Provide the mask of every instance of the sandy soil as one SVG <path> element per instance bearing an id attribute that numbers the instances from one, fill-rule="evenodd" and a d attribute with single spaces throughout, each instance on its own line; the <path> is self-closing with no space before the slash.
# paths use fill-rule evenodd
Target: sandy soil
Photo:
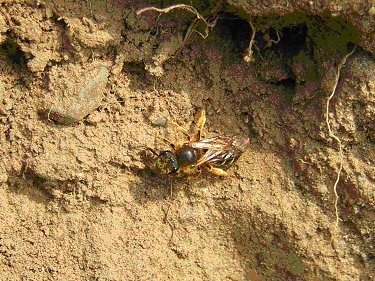
<path id="1" fill-rule="evenodd" d="M 148 11 L 137 16 L 135 11 L 148 5 L 150 1 L 44 1 L 0 0 L 0 280 L 370 280 L 374 278 L 375 140 L 375 102 L 374 21 L 375 7 L 368 2 L 338 1 L 289 1 L 277 5 L 270 1 L 229 1 L 218 6 L 215 0 L 208 4 L 198 1 L 192 3 L 214 28 L 208 28 L 208 38 L 202 38 L 207 28 L 201 20 L 193 27 L 195 15 L 187 10 L 176 9 L 166 14 Z M 169 125 L 172 120 L 193 131 L 202 108 L 207 111 L 206 136 L 239 134 L 250 138 L 251 146 L 230 170 L 231 176 L 222 178 L 205 173 L 187 178 L 157 177 L 146 170 L 140 153 L 146 146 L 161 151 L 167 146 L 154 137 L 158 134 L 173 140 L 184 138 Z M 343 66 L 337 89 L 330 103 L 328 116 L 332 131 L 341 141 L 343 154 L 342 169 L 337 187 L 339 224 L 335 232 L 335 196 L 333 187 L 339 171 L 340 155 L 337 142 L 329 133 L 326 121 L 326 104 L 334 86 L 338 64 L 356 46 L 355 51 Z M 249 20 L 256 30 L 251 63 L 244 61 L 252 32 Z M 156 7 L 166 7 L 171 4 L 154 1 Z"/>

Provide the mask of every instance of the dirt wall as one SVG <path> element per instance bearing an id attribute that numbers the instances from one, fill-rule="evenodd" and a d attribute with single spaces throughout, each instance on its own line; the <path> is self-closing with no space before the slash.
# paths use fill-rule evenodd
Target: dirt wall
<path id="1" fill-rule="evenodd" d="M 374 7 L 370 2 L 336 1 L 288 1 L 276 4 L 271 1 L 194 1 L 187 3 L 196 9 L 177 8 L 165 13 L 154 11 L 135 12 L 150 5 L 149 1 L 0 1 L 0 280 L 7 280 L 363 280 L 374 278 L 374 155 L 374 88 Z M 156 135 L 175 141 L 185 138 L 171 126 L 171 120 L 193 132 L 202 108 L 208 113 L 204 136 L 239 135 L 250 140 L 250 147 L 229 170 L 230 177 L 218 177 L 207 172 L 187 177 L 158 177 L 147 170 L 140 154 L 146 146 L 160 152 L 168 148 Z M 328 106 L 328 122 L 341 143 L 343 159 L 335 197 L 334 186 L 340 166 L 340 148 L 327 127 L 327 100 L 336 88 Z M 354 49 L 339 73 L 340 79 L 334 88 L 339 62 Z M 151 6 L 165 8 L 177 2 L 155 2 Z M 340 222 L 335 229 L 335 198 Z"/>

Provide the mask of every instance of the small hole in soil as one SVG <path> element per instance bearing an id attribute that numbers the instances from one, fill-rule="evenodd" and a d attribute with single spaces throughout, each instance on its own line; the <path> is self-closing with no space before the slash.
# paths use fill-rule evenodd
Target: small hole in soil
<path id="1" fill-rule="evenodd" d="M 260 49 L 267 49 L 267 45 L 270 42 L 264 39 L 266 38 L 275 42 L 271 46 L 271 51 L 283 54 L 284 58 L 289 58 L 299 53 L 302 49 L 306 48 L 308 27 L 307 27 L 306 23 L 302 23 L 295 25 L 282 28 L 279 33 L 275 29 L 271 28 L 265 33 L 256 33 L 256 42 Z"/>
<path id="2" fill-rule="evenodd" d="M 0 47 L 0 55 L 2 55 L 6 57 L 10 63 L 14 64 L 20 68 L 26 68 L 26 63 L 27 61 L 26 57 L 24 53 L 16 42 L 9 38 L 8 37 Z"/>
<path id="3" fill-rule="evenodd" d="M 277 85 L 281 85 L 287 87 L 285 88 L 289 88 L 294 89 L 296 85 L 296 81 L 295 79 L 290 77 L 291 78 L 285 78 L 287 79 L 280 80 L 275 83 Z"/>
<path id="4" fill-rule="evenodd" d="M 249 23 L 245 20 L 241 18 L 234 14 L 229 13 L 225 13 L 220 16 L 218 20 L 215 28 L 221 38 L 232 43 L 235 53 L 243 53 L 247 48 L 250 40 L 251 34 L 251 29 Z"/>
<path id="5" fill-rule="evenodd" d="M 283 36 L 278 46 L 279 47 L 281 51 L 286 57 L 291 56 L 296 54 L 306 46 L 306 41 L 308 28 L 306 24 L 302 23 L 292 27 L 286 27 L 282 30 L 283 34 Z"/>
<path id="6" fill-rule="evenodd" d="M 127 62 L 123 64 L 123 71 L 127 73 L 129 73 L 141 75 L 145 75 L 146 73 L 145 69 L 144 68 L 144 64 L 141 62 Z"/>
<path id="7" fill-rule="evenodd" d="M 284 94 L 285 100 L 288 105 L 292 105 L 293 103 L 293 98 L 295 94 L 296 80 L 293 78 L 288 78 L 276 82 L 275 84 L 281 86 L 285 87 L 285 89 L 289 89 L 284 92 Z"/>

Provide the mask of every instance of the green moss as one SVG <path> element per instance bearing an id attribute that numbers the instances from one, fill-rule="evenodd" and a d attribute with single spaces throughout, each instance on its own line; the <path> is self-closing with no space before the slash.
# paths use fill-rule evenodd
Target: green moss
<path id="1" fill-rule="evenodd" d="M 301 51 L 291 58 L 288 63 L 292 64 L 295 62 L 297 62 L 304 66 L 303 71 L 303 73 L 299 74 L 299 77 L 295 77 L 297 81 L 318 81 L 321 77 L 320 78 L 319 67 L 314 62 L 311 58 L 309 53 L 305 50 L 301 50 Z"/>
<path id="2" fill-rule="evenodd" d="M 286 27 L 292 27 L 302 23 L 306 24 L 308 28 L 308 34 L 317 46 L 326 47 L 333 47 L 333 49 L 340 48 L 350 42 L 354 44 L 358 43 L 360 36 L 359 31 L 348 21 L 342 17 L 333 17 L 328 13 L 317 16 L 309 15 L 299 12 L 293 12 L 293 13 L 280 17 L 279 15 L 273 14 L 267 17 L 259 17 L 255 19 L 255 25 L 257 30 L 263 30 L 272 28 L 277 31 L 281 31 Z"/>
<path id="3" fill-rule="evenodd" d="M 297 81 L 317 81 L 321 79 L 325 72 L 321 69 L 324 62 L 335 60 L 338 61 L 348 53 L 354 45 L 358 44 L 360 37 L 360 32 L 348 21 L 342 17 L 333 17 L 327 13 L 319 16 L 313 15 L 307 15 L 300 12 L 295 12 L 281 17 L 275 14 L 268 17 L 258 17 L 254 22 L 259 34 L 265 34 L 272 32 L 280 34 L 280 42 L 272 44 L 272 47 L 264 47 L 262 51 L 265 61 L 269 59 L 268 54 L 274 52 L 279 53 L 283 56 L 283 60 L 293 69 L 293 65 L 300 64 L 302 69 L 299 73 L 295 73 Z M 259 38 L 256 44 L 259 44 Z"/>
<path id="4" fill-rule="evenodd" d="M 300 12 L 293 12 L 293 13 L 280 17 L 278 14 L 274 13 L 269 16 L 265 17 L 257 17 L 254 21 L 255 26 L 257 30 L 267 29 L 272 28 L 279 31 L 286 27 L 290 27 L 298 25 L 298 24 L 306 22 L 308 20 L 308 16 L 307 15 Z"/>

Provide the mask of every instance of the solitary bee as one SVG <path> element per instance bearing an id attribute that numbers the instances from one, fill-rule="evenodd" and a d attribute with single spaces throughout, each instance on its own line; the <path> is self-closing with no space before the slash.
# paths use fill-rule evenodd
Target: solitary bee
<path id="1" fill-rule="evenodd" d="M 231 137 L 227 136 L 218 136 L 207 138 L 201 138 L 203 128 L 206 120 L 205 111 L 203 110 L 197 124 L 197 132 L 192 138 L 185 129 L 175 123 L 173 124 L 180 129 L 188 137 L 188 141 L 180 141 L 175 144 L 163 138 L 173 149 L 163 151 L 159 154 L 149 148 L 145 152 L 146 165 L 150 167 L 157 175 L 168 175 L 179 174 L 186 175 L 199 173 L 203 169 L 207 170 L 212 173 L 219 176 L 224 176 L 228 175 L 225 170 L 232 166 L 241 155 L 247 148 L 249 144 L 249 139 L 244 139 L 240 137 L 236 136 Z M 150 151 L 152 155 L 146 152 Z"/>

